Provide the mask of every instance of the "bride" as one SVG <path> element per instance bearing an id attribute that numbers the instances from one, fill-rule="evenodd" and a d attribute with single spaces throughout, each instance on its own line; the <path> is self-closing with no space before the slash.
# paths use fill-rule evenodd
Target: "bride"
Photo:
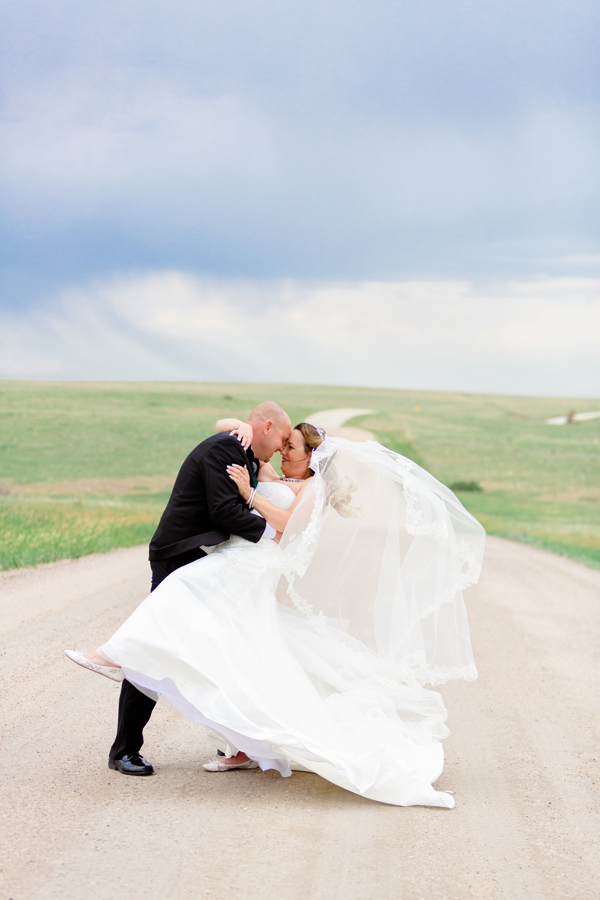
<path id="1" fill-rule="evenodd" d="M 294 769 L 313 772 L 347 790 L 387 804 L 454 807 L 453 797 L 432 787 L 444 769 L 441 739 L 449 734 L 442 697 L 424 685 L 440 685 L 453 678 L 476 679 L 462 590 L 479 578 L 485 532 L 449 490 L 415 464 L 372 440 L 360 443 L 329 437 L 314 425 L 302 423 L 293 430 L 282 454 L 282 479 L 268 463 L 261 466 L 256 489 L 251 488 L 246 468 L 230 465 L 227 470 L 247 505 L 276 529 L 277 537 L 252 543 L 236 535 L 216 547 L 210 555 L 175 570 L 140 605 L 110 639 L 88 658 L 92 669 L 125 678 L 149 696 L 157 696 L 206 729 L 217 748 L 227 754 L 203 766 L 209 772 L 223 772 L 238 768 L 276 769 L 286 778 Z M 234 431 L 245 448 L 252 440 L 246 424 L 224 419 L 217 428 Z"/>

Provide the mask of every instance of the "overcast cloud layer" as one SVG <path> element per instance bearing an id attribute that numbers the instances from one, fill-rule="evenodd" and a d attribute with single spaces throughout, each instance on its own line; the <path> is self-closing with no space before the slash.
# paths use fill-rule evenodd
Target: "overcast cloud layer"
<path id="1" fill-rule="evenodd" d="M 448 372 L 463 389 L 518 390 L 517 368 L 531 385 L 564 384 L 568 366 L 559 353 L 552 378 L 550 348 L 557 332 L 547 321 L 568 320 L 566 304 L 573 303 L 597 323 L 593 279 L 600 277 L 598 242 L 598 4 L 589 0 L 381 0 L 278 1 L 202 0 L 91 2 L 5 1 L 2 56 L 5 99 L 0 123 L 2 214 L 2 326 L 15 329 L 13 342 L 4 339 L 3 373 L 35 377 L 272 377 L 268 365 L 223 363 L 221 334 L 232 308 L 254 335 L 257 321 L 274 342 L 289 341 L 290 380 L 360 381 L 441 388 Z M 300 309 L 320 312 L 322 296 L 330 315 L 346 322 L 350 297 L 361 322 L 360 303 L 386 317 L 370 326 L 370 341 L 381 345 L 374 363 L 345 370 L 339 346 L 334 366 L 319 363 L 321 348 L 314 335 L 292 332 L 287 307 L 290 291 Z M 400 366 L 385 323 L 389 319 L 421 331 L 418 322 L 433 323 L 448 364 L 441 367 L 431 344 L 410 356 L 408 332 L 397 333 L 404 353 Z M 509 354 L 461 357 L 474 327 Z M 589 393 L 593 366 L 574 353 L 587 334 L 568 340 L 581 388 L 559 393 Z M 531 344 L 518 355 L 505 335 L 526 320 Z M 197 320 L 211 295 L 211 330 L 185 327 L 184 309 Z M 499 321 L 497 297 L 512 297 Z M 108 348 L 128 347 L 128 363 Z M 39 321 L 47 322 L 47 341 L 41 341 Z M 138 297 L 161 296 L 146 307 Z"/>
<path id="2" fill-rule="evenodd" d="M 597 338 L 600 331 L 599 279 L 558 279 L 505 285 L 503 289 L 477 293 L 465 282 L 385 282 L 301 284 L 297 282 L 210 281 L 174 271 L 147 274 L 71 290 L 37 311 L 35 316 L 13 312 L 0 316 L 0 377 L 238 380 L 345 384 L 565 396 L 600 397 Z"/>

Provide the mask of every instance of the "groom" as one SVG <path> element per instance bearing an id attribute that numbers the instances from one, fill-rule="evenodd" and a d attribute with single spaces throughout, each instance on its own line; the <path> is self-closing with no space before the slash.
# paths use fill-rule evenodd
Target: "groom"
<path id="1" fill-rule="evenodd" d="M 254 409 L 247 420 L 253 430 L 252 446 L 245 452 L 237 439 L 226 432 L 211 436 L 196 447 L 185 460 L 178 475 L 169 501 L 150 544 L 150 558 L 152 574 L 152 591 L 168 575 L 179 567 L 208 555 L 201 547 L 214 545 L 226 540 L 234 533 L 256 544 L 262 536 L 275 537 L 276 531 L 263 519 L 250 512 L 239 494 L 236 484 L 227 476 L 226 467 L 235 463 L 248 467 L 252 484 L 256 486 L 259 461 L 268 461 L 276 451 L 282 451 L 291 431 L 291 422 L 284 410 L 273 402 L 264 402 Z M 109 754 L 109 767 L 127 775 L 152 775 L 154 767 L 139 754 L 143 741 L 143 730 L 151 715 L 156 702 L 124 679 L 121 687 L 117 735 Z"/>

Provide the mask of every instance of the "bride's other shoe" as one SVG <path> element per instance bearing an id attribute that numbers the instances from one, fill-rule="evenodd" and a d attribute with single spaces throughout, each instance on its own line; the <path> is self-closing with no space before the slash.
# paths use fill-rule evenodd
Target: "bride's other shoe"
<path id="1" fill-rule="evenodd" d="M 224 772 L 237 769 L 251 769 L 258 768 L 258 763 L 252 760 L 247 760 L 246 762 L 230 764 L 223 762 L 218 758 L 206 764 L 203 764 L 203 769 L 209 772 Z"/>
<path id="2" fill-rule="evenodd" d="M 94 672 L 101 674 L 110 679 L 119 682 L 123 681 L 123 673 L 121 667 L 105 666 L 94 664 L 83 655 L 89 651 L 74 651 L 68 649 L 64 651 L 68 658 L 77 664 Z"/>

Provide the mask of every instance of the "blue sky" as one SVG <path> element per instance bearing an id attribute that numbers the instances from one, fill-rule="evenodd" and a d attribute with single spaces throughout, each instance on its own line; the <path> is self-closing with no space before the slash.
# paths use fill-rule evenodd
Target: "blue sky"
<path id="1" fill-rule="evenodd" d="M 596 3 L 563 0 L 451 2 L 444 0 L 257 2 L 52 2 L 13 0 L 4 4 L 2 142 L 2 250 L 0 327 L 5 336 L 0 375 L 24 377 L 140 377 L 257 378 L 270 347 L 256 334 L 256 356 L 228 364 L 207 326 L 196 333 L 198 352 L 158 326 L 150 335 L 139 300 L 150 282 L 161 287 L 165 309 L 180 310 L 183 283 L 200 319 L 210 303 L 229 315 L 232 335 L 258 315 L 266 332 L 278 320 L 277 340 L 292 345 L 291 368 L 298 373 L 312 346 L 278 310 L 296 304 L 306 311 L 320 291 L 339 298 L 344 334 L 357 318 L 348 313 L 347 296 L 360 296 L 382 322 L 391 302 L 399 322 L 409 296 L 423 349 L 444 289 L 445 310 L 461 296 L 457 311 L 466 340 L 457 342 L 451 382 L 433 354 L 427 386 L 526 392 L 600 395 L 600 377 L 591 356 L 577 377 L 550 352 L 542 361 L 538 346 L 553 346 L 553 331 L 540 309 L 569 311 L 582 302 L 587 330 L 597 328 L 600 261 L 598 242 L 598 47 L 600 9 Z M 468 350 L 483 315 L 502 349 L 506 307 L 499 318 L 498 296 L 525 296 L 530 299 L 514 307 L 512 325 L 532 335 L 533 345 L 522 349 L 521 363 L 532 375 L 516 380 L 512 349 L 490 366 Z M 361 379 L 401 387 L 417 373 L 382 358 L 377 332 L 371 332 L 372 361 Z M 320 365 L 318 381 L 351 381 L 354 368 Z M 126 284 L 133 319 L 107 298 L 122 297 Z M 98 325 L 95 343 L 83 324 L 88 313 Z M 407 358 L 406 335 L 398 334 L 398 358 Z M 581 359 L 581 344 L 574 335 L 571 359 Z"/>

